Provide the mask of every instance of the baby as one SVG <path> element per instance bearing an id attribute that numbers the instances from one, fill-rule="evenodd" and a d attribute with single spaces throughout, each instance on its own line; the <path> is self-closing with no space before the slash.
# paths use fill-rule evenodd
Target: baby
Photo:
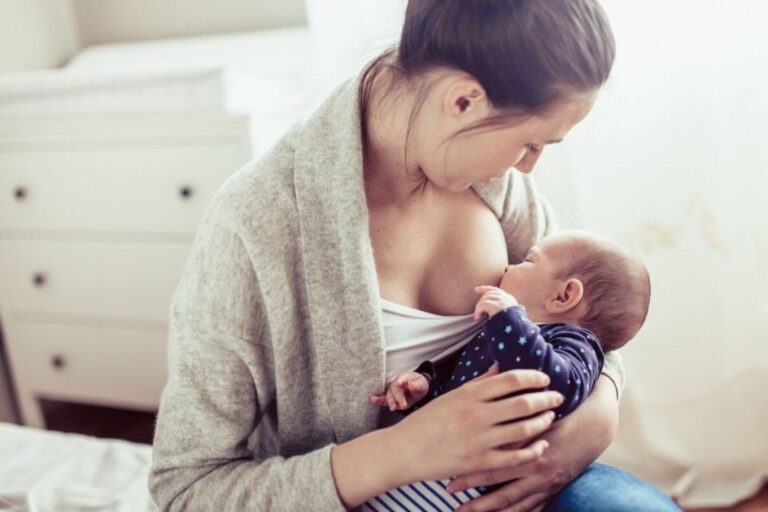
<path id="1" fill-rule="evenodd" d="M 480 286 L 474 289 L 482 295 L 475 308 L 475 320 L 488 316 L 483 330 L 458 352 L 435 364 L 425 360 L 415 371 L 404 373 L 393 379 L 384 395 L 371 396 L 372 403 L 396 410 L 412 412 L 437 397 L 486 372 L 496 360 L 500 371 L 523 368 L 540 370 L 550 376 L 549 389 L 561 393 L 565 399 L 555 411 L 556 418 L 561 418 L 574 411 L 591 392 L 601 372 L 605 352 L 621 347 L 637 333 L 646 318 L 650 296 L 650 279 L 641 261 L 607 238 L 583 231 L 565 231 L 544 238 L 530 250 L 523 262 L 507 267 L 498 287 Z"/>

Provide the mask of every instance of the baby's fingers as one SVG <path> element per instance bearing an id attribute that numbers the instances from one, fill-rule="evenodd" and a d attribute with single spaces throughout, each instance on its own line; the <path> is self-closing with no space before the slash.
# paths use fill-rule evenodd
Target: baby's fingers
<path id="1" fill-rule="evenodd" d="M 480 300 L 476 305 L 474 313 L 474 320 L 479 320 L 483 318 L 483 314 L 488 314 L 488 305 L 484 300 Z"/>
<path id="2" fill-rule="evenodd" d="M 370 397 L 370 399 L 373 404 L 382 406 L 386 404 L 386 401 L 383 395 L 374 395 Z"/>
<path id="3" fill-rule="evenodd" d="M 406 399 L 404 386 L 398 381 L 398 385 L 394 385 L 390 386 L 390 391 L 398 407 L 395 408 L 399 409 L 407 409 L 407 399 Z"/>
<path id="4" fill-rule="evenodd" d="M 391 388 L 390 390 L 386 396 L 386 401 L 390 411 L 394 411 L 398 409 L 398 405 L 396 400 L 393 394 Z"/>

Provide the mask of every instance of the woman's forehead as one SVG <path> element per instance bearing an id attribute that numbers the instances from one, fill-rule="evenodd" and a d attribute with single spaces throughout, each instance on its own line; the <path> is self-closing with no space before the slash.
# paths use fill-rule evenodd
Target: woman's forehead
<path id="1" fill-rule="evenodd" d="M 556 105 L 545 115 L 535 118 L 538 122 L 532 126 L 536 131 L 536 135 L 542 138 L 543 142 L 550 143 L 562 140 L 571 129 L 578 123 L 586 117 L 591 110 L 596 98 L 597 90 L 592 93 L 581 95 L 567 101 L 560 102 Z"/>

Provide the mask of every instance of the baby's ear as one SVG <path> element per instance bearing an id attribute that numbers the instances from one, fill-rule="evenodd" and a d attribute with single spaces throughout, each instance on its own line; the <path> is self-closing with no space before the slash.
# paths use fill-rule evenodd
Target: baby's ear
<path id="1" fill-rule="evenodd" d="M 563 281 L 558 281 L 554 295 L 547 301 L 546 308 L 547 312 L 551 314 L 563 314 L 571 311 L 581 303 L 584 292 L 584 288 L 582 282 L 576 278 L 570 278 Z"/>

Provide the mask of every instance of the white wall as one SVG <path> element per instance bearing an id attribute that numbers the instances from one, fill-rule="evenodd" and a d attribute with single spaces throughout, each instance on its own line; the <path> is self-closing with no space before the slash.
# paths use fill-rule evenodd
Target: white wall
<path id="1" fill-rule="evenodd" d="M 79 38 L 77 26 L 70 0 L 1 0 L 0 5 L 0 73 L 43 69 L 60 66 L 79 49 Z"/>
<path id="2" fill-rule="evenodd" d="M 335 87 L 339 82 L 360 70 L 365 63 L 389 46 L 398 42 L 406 0 L 306 0 L 308 22 L 314 39 L 317 56 L 316 64 L 318 75 L 322 77 L 324 88 L 324 95 Z"/>
<path id="3" fill-rule="evenodd" d="M 611 76 L 592 113 L 558 146 L 546 150 L 536 174 L 544 186 L 568 197 L 566 202 L 577 216 L 561 216 L 561 220 L 619 238 L 642 253 L 652 276 L 653 292 L 648 320 L 640 335 L 623 350 L 629 377 L 618 440 L 604 459 L 627 468 L 678 496 L 686 506 L 725 505 L 756 491 L 768 477 L 768 395 L 768 244 L 768 200 L 768 163 L 765 158 L 765 123 L 768 118 L 768 39 L 764 27 L 768 4 L 754 0 L 646 0 L 642 2 L 603 0 L 617 37 L 617 60 Z"/>

